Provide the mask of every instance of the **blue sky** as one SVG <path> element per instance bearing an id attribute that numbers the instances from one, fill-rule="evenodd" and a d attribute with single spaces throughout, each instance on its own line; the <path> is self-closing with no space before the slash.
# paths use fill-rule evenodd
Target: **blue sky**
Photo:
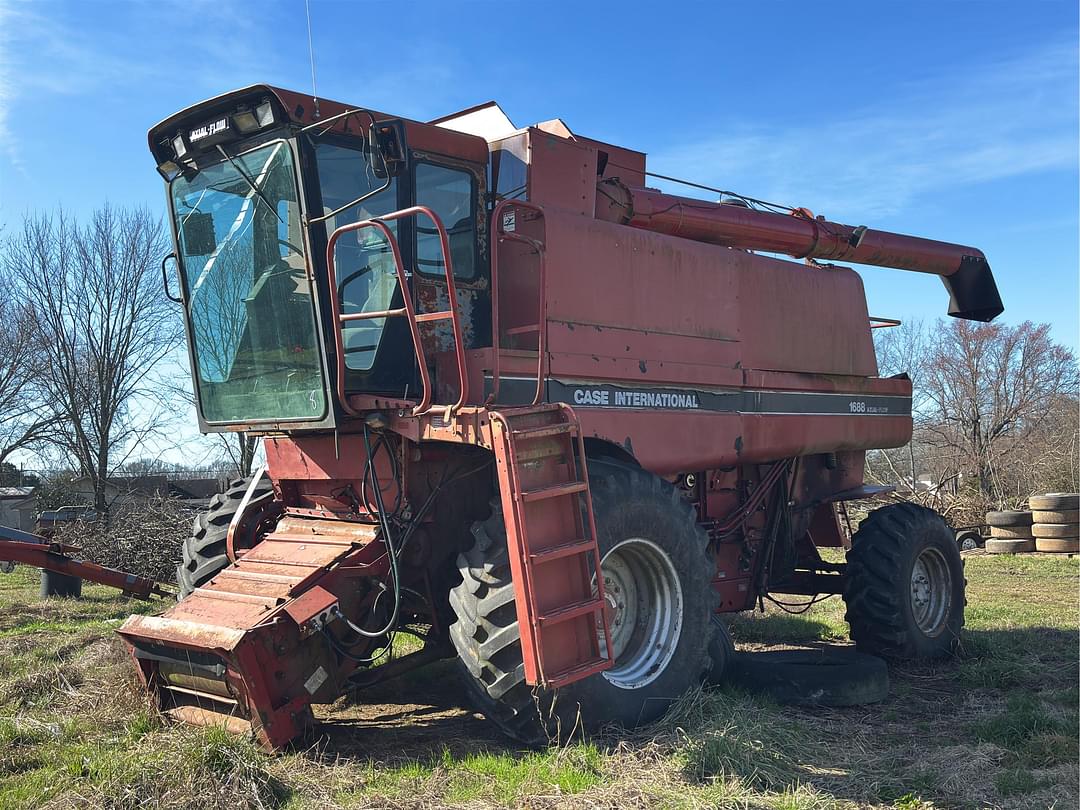
<path id="1" fill-rule="evenodd" d="M 1009 323 L 1028 319 L 1052 323 L 1057 341 L 1078 346 L 1078 23 L 1076 2 L 734 3 L 353 3 L 310 0 L 320 95 L 426 120 L 494 97 L 519 125 L 561 116 L 577 132 L 648 152 L 650 169 L 810 209 L 834 219 L 973 245 L 985 251 L 998 279 Z M 12 227 L 25 211 L 60 206 L 82 215 L 104 200 L 164 210 L 164 195 L 146 147 L 145 130 L 167 114 L 230 88 L 263 81 L 307 91 L 311 83 L 303 0 L 142 2 L 0 0 L 0 222 Z M 864 270 L 872 315 L 938 318 L 948 298 L 937 278 L 886 270 Z"/>

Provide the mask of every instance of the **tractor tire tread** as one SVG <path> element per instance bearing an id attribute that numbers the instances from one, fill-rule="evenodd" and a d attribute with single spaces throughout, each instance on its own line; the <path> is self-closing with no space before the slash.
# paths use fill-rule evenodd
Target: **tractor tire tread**
<path id="1" fill-rule="evenodd" d="M 449 632 L 459 655 L 459 666 L 473 705 L 508 736 L 528 745 L 543 745 L 553 741 L 563 741 L 578 728 L 579 710 L 589 702 L 573 698 L 575 687 L 587 688 L 590 679 L 552 691 L 526 684 L 504 521 L 498 496 L 492 502 L 491 516 L 473 526 L 474 547 L 458 556 L 462 582 L 450 595 L 456 619 Z M 667 513 L 693 533 L 700 547 L 701 561 L 694 574 L 702 579 L 711 609 L 718 598 L 706 581 L 708 536 L 697 523 L 695 510 L 672 485 L 642 470 L 613 461 L 589 458 L 589 480 L 596 514 L 615 511 L 614 505 L 629 493 L 652 503 L 668 502 L 676 508 Z M 711 623 L 706 629 L 695 637 L 694 647 L 681 663 L 680 674 L 695 671 L 695 683 L 700 683 L 710 668 Z"/>
<path id="2" fill-rule="evenodd" d="M 899 503 L 875 510 L 864 520 L 853 538 L 852 547 L 848 553 L 843 598 L 846 604 L 846 618 L 859 651 L 894 659 L 933 657 L 954 651 L 959 641 L 959 629 L 963 625 L 962 594 L 959 616 L 953 618 L 953 626 L 944 632 L 943 645 L 930 645 L 931 651 L 927 654 L 928 645 L 920 643 L 905 615 L 902 590 L 897 584 L 907 557 L 913 534 L 919 532 L 936 533 L 940 551 L 950 559 L 955 555 L 952 574 L 963 582 L 962 564 L 953 531 L 935 511 L 911 503 Z"/>
<path id="3" fill-rule="evenodd" d="M 985 514 L 985 520 L 988 525 L 992 527 L 1019 527 L 1030 526 L 1032 522 L 1032 514 L 1030 511 L 1008 510 L 1006 511 L 990 511 Z"/>
<path id="4" fill-rule="evenodd" d="M 249 485 L 250 479 L 240 478 L 231 480 L 225 492 L 214 495 L 210 500 L 208 508 L 194 519 L 191 535 L 183 542 L 181 563 L 177 568 L 177 581 L 182 599 L 214 577 L 229 564 L 226 549 L 228 529 Z M 264 478 L 257 486 L 253 494 L 257 497 L 273 490 L 270 481 Z"/>

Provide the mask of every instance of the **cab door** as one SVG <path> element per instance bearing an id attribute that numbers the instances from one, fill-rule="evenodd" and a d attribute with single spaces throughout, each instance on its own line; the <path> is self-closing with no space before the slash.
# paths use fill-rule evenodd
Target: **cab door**
<path id="1" fill-rule="evenodd" d="M 439 217 L 448 234 L 451 262 L 465 350 L 490 345 L 491 318 L 489 289 L 490 269 L 487 257 L 487 218 L 483 203 L 485 167 L 435 156 L 415 154 L 412 163 L 412 181 L 416 204 L 428 207 Z M 430 312 L 447 309 L 449 301 L 441 243 L 436 229 L 429 219 L 421 215 L 409 220 L 414 232 L 412 251 L 416 272 L 413 291 L 417 312 Z M 421 328 L 426 340 L 425 349 L 434 368 L 437 401 L 446 401 L 456 396 L 456 368 L 447 355 L 453 352 L 453 334 L 448 321 L 438 321 Z M 481 392 L 473 392 L 475 400 Z"/>

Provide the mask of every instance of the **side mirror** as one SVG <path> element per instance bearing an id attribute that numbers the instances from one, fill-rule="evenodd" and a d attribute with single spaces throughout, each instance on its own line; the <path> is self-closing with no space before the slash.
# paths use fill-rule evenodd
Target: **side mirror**
<path id="1" fill-rule="evenodd" d="M 369 142 L 372 155 L 372 168 L 375 175 L 381 179 L 399 176 L 404 172 L 407 164 L 407 154 L 404 124 L 400 119 L 375 122 L 369 129 Z"/>
<path id="2" fill-rule="evenodd" d="M 183 252 L 187 256 L 199 256 L 210 255 L 215 249 L 217 244 L 214 229 L 213 214 L 195 211 L 183 216 L 181 220 L 180 235 Z"/>

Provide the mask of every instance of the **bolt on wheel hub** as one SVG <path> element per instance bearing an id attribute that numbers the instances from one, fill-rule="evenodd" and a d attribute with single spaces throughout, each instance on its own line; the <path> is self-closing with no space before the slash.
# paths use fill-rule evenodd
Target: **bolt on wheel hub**
<path id="1" fill-rule="evenodd" d="M 605 555 L 601 563 L 605 595 L 605 614 L 611 637 L 611 646 L 616 664 L 602 675 L 615 686 L 626 689 L 635 689 L 647 685 L 662 673 L 673 656 L 680 637 L 684 609 L 681 585 L 673 563 L 665 551 L 651 541 L 640 538 L 631 538 L 618 544 Z M 601 637 L 601 649 L 606 651 L 606 644 Z"/>
<path id="2" fill-rule="evenodd" d="M 912 615 L 920 630 L 929 636 L 935 636 L 941 633 L 946 624 L 952 602 L 952 577 L 948 564 L 939 550 L 934 548 L 926 548 L 917 557 L 913 566 L 910 581 Z"/>

